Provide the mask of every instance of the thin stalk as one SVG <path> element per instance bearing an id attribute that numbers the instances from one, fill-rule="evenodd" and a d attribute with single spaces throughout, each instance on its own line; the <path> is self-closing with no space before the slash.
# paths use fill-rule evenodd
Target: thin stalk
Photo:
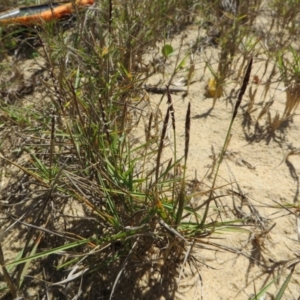
<path id="1" fill-rule="evenodd" d="M 167 99 L 168 106 L 170 110 L 171 119 L 173 132 L 174 144 L 173 142 L 174 148 L 174 169 L 173 167 L 174 173 L 173 171 L 174 180 L 172 190 L 172 194 L 171 199 L 174 199 L 175 195 L 175 187 L 176 189 L 175 178 L 176 174 L 175 172 L 176 168 L 177 156 L 177 150 L 176 135 L 175 116 L 175 111 L 173 106 L 171 94 L 169 88 L 168 84 L 166 87 L 167 89 Z M 176 205 L 173 206 L 174 212 L 176 209 Z"/>
<path id="2" fill-rule="evenodd" d="M 17 288 L 13 282 L 13 281 L 7 270 L 7 269 L 5 266 L 4 257 L 1 242 L 0 245 L 0 263 L 2 270 L 5 281 L 9 288 L 11 294 L 13 298 L 13 299 L 17 298 L 18 294 L 17 292 Z"/>
<path id="3" fill-rule="evenodd" d="M 204 214 L 201 222 L 200 225 L 202 228 L 205 223 L 208 213 L 211 201 L 213 200 L 213 194 L 216 182 L 216 181 L 220 167 L 221 164 L 225 155 L 226 150 L 228 143 L 229 138 L 230 140 L 232 126 L 235 119 L 244 94 L 246 89 L 249 82 L 253 59 L 251 57 L 247 67 L 242 86 L 239 93 L 238 97 L 231 120 L 222 149 L 220 155 L 212 185 L 208 199 L 207 205 L 206 205 Z"/>
<path id="4" fill-rule="evenodd" d="M 190 129 L 191 119 L 190 115 L 191 111 L 191 105 L 189 101 L 187 112 L 186 114 L 185 129 L 185 141 L 184 162 L 184 169 L 183 174 L 182 183 L 180 191 L 178 198 L 178 208 L 176 216 L 176 228 L 180 225 L 184 208 L 185 202 L 185 182 L 187 165 L 188 153 L 189 149 L 190 133 Z"/>
<path id="5" fill-rule="evenodd" d="M 50 145 L 49 166 L 49 184 L 53 183 L 52 182 L 52 178 L 53 172 L 52 173 L 53 161 L 54 148 L 55 132 L 55 117 L 54 112 L 52 112 L 51 123 L 51 130 Z"/>

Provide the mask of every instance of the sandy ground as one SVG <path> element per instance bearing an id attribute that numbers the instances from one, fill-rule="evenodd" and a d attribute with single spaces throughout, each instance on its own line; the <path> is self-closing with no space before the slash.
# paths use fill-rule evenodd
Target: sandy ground
<path id="1" fill-rule="evenodd" d="M 231 132 L 231 139 L 217 179 L 217 186 L 225 186 L 217 194 L 228 194 L 220 202 L 223 218 L 233 218 L 232 212 L 240 213 L 240 217 L 253 216 L 253 223 L 246 226 L 250 233 L 228 233 L 213 235 L 210 241 L 234 249 L 235 253 L 219 249 L 219 251 L 208 250 L 200 245 L 195 251 L 196 258 L 201 262 L 200 273 L 203 281 L 195 279 L 194 287 L 183 287 L 184 294 L 178 293 L 178 299 L 249 299 L 270 282 L 274 281 L 265 296 L 258 299 L 273 299 L 290 271 L 289 265 L 298 260 L 300 250 L 297 227 L 297 211 L 293 209 L 283 209 L 282 205 L 292 204 L 297 206 L 299 202 L 299 177 L 300 164 L 298 155 L 300 147 L 298 125 L 300 121 L 299 114 L 295 114 L 287 128 L 280 128 L 273 134 L 253 134 L 255 121 L 266 102 L 274 98 L 274 104 L 270 111 L 272 117 L 278 112 L 281 116 L 285 106 L 286 96 L 282 82 L 273 84 L 264 100 L 265 83 L 270 73 L 268 70 L 263 77 L 263 63 L 260 57 L 254 57 L 250 82 Z M 211 111 L 213 100 L 204 93 L 211 73 L 204 66 L 204 61 L 208 56 L 213 63 L 218 54 L 217 49 L 209 49 L 195 55 L 196 71 L 187 96 L 182 98 L 182 93 L 172 94 L 176 121 L 178 158 L 183 155 L 185 142 L 184 133 L 187 104 L 191 102 L 191 134 L 188 161 L 188 179 L 197 179 L 200 183 L 200 191 L 211 186 L 213 180 L 208 178 L 213 161 L 212 149 L 218 156 L 223 145 L 232 115 L 237 93 L 231 93 L 233 89 L 237 92 L 241 84 L 242 78 L 235 78 L 237 72 L 233 69 L 233 74 L 225 85 L 223 97 L 217 100 L 215 107 Z M 300 295 L 299 274 L 299 267 L 297 265 L 283 299 L 299 299 Z M 251 114 L 252 122 L 249 128 L 245 125 L 244 112 L 249 102 L 249 88 L 256 92 L 254 107 L 258 109 Z M 186 35 L 183 45 L 187 45 L 196 39 L 198 32 L 192 27 L 181 35 Z M 169 76 L 157 75 L 149 79 L 149 84 L 167 84 Z M 173 156 L 172 136 L 170 132 L 170 143 L 165 149 L 166 158 Z M 171 43 L 175 49 L 179 49 L 182 37 L 176 37 Z M 160 103 L 161 95 L 150 95 L 152 103 Z M 160 106 L 163 116 L 166 111 L 166 96 Z M 172 74 L 175 64 L 170 64 L 166 70 L 166 74 Z M 175 76 L 174 83 L 188 72 L 184 71 Z M 261 125 L 266 122 L 267 116 L 260 121 Z M 260 83 L 256 84 L 255 75 L 260 79 Z M 206 199 L 200 197 L 196 203 Z M 189 276 L 186 282 L 191 282 Z M 184 53 L 184 47 L 180 50 Z"/>
<path id="2" fill-rule="evenodd" d="M 212 235 L 206 242 L 217 243 L 223 246 L 216 248 L 200 242 L 194 247 L 194 255 L 198 262 L 199 275 L 191 276 L 188 265 L 184 277 L 180 282 L 175 299 L 249 299 L 264 286 L 273 281 L 266 295 L 260 299 L 272 299 L 290 272 L 289 266 L 298 259 L 300 251 L 297 227 L 297 211 L 293 208 L 288 210 L 281 207 L 288 204 L 299 205 L 299 169 L 300 137 L 299 130 L 300 118 L 296 113 L 282 133 L 279 129 L 274 135 L 257 134 L 253 136 L 255 120 L 267 101 L 274 99 L 274 104 L 271 109 L 272 116 L 283 113 L 285 102 L 285 92 L 281 91 L 283 84 L 277 83 L 272 86 L 265 99 L 263 97 L 265 82 L 269 75 L 269 71 L 262 77 L 263 71 L 261 57 L 254 57 L 251 79 L 232 129 L 232 137 L 219 173 L 216 186 L 221 188 L 215 192 L 223 196 L 218 204 L 225 221 L 240 217 L 251 216 L 252 222 L 245 224 L 245 232 L 226 232 Z M 213 99 L 205 95 L 205 87 L 211 75 L 204 65 L 207 58 L 212 62 L 217 61 L 218 50 L 211 48 L 205 51 L 194 54 L 196 71 L 187 96 L 183 98 L 181 93 L 171 94 L 175 110 L 178 150 L 178 156 L 183 155 L 184 143 L 184 128 L 187 105 L 191 102 L 191 133 L 187 177 L 191 180 L 196 178 L 199 182 L 199 191 L 208 190 L 212 183 L 212 179 L 208 177 L 213 161 L 213 150 L 217 156 L 223 145 L 242 78 L 235 78 L 236 70 L 224 86 L 224 95 L 216 101 L 215 107 L 211 111 Z M 300 299 L 300 270 L 297 264 L 283 299 Z M 198 35 L 197 27 L 191 27 L 171 41 L 176 53 L 179 48 L 181 36 L 185 36 L 181 51 L 183 55 L 191 41 L 195 41 Z M 248 129 L 244 124 L 245 118 L 243 113 L 248 105 L 250 87 L 257 92 L 255 98 L 256 111 L 252 114 L 253 122 Z M 166 68 L 164 77 L 159 73 L 150 78 L 148 84 L 157 84 L 164 85 L 174 69 L 174 56 Z M 164 158 L 172 157 L 172 136 L 170 133 L 164 151 Z M 162 95 L 149 93 L 148 97 L 153 105 L 160 103 Z M 166 96 L 159 107 L 163 116 L 166 111 Z M 175 76 L 174 82 L 186 74 L 184 69 Z M 259 77 L 261 83 L 257 84 L 252 81 L 254 74 Z M 6 185 L 4 173 L 2 174 L 1 189 Z M 205 199 L 199 196 L 194 199 L 195 203 L 199 203 Z M 265 123 L 267 115 L 260 122 Z M 213 211 L 212 218 L 217 215 Z M 234 88 L 236 93 L 230 93 Z M 10 255 L 6 253 L 8 260 Z M 6 134 L 3 138 L 8 138 Z"/>

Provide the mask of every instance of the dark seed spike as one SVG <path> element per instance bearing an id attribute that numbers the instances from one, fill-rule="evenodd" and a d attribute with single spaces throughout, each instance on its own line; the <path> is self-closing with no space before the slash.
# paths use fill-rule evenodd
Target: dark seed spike
<path id="1" fill-rule="evenodd" d="M 156 175 L 156 184 L 158 181 L 158 176 L 160 164 L 160 161 L 165 137 L 168 125 L 170 112 L 170 108 L 168 108 L 164 121 L 163 126 L 160 142 L 158 150 L 157 158 Z"/>
<path id="2" fill-rule="evenodd" d="M 244 77 L 243 83 L 239 93 L 237 101 L 235 106 L 233 115 L 232 119 L 232 123 L 233 122 L 237 114 L 239 106 L 240 106 L 242 99 L 247 87 L 248 83 L 249 83 L 250 75 L 252 67 L 253 58 L 251 58 L 247 67 L 246 73 Z"/>
<path id="3" fill-rule="evenodd" d="M 185 127 L 185 155 L 185 161 L 187 161 L 188 155 L 189 146 L 190 134 L 190 129 L 191 119 L 190 115 L 191 111 L 191 105 L 189 101 L 187 112 L 186 114 Z"/>
<path id="4" fill-rule="evenodd" d="M 167 100 L 168 98 L 167 102 L 170 109 L 170 113 L 171 117 L 173 130 L 175 131 L 175 111 L 173 105 L 171 94 L 169 88 L 170 87 L 166 85 L 167 93 Z"/>

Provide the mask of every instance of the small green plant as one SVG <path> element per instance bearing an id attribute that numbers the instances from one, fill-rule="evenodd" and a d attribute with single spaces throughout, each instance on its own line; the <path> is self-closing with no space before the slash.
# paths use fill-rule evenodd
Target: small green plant
<path id="1" fill-rule="evenodd" d="M 276 73 L 277 68 L 279 71 L 279 79 L 284 85 L 284 91 L 286 95 L 285 107 L 282 113 L 276 112 L 272 114 L 270 109 L 274 103 L 274 99 L 267 102 L 259 114 L 257 118 L 256 129 L 260 128 L 261 131 L 267 131 L 267 133 L 274 136 L 277 131 L 282 129 L 285 126 L 291 121 L 299 105 L 300 101 L 300 62 L 299 57 L 296 50 L 291 46 L 286 49 L 278 50 L 276 58 L 276 64 L 275 64 L 268 80 L 266 84 L 264 96 L 265 98 L 269 90 L 271 82 Z M 265 129 L 258 125 L 258 121 L 265 115 L 267 116 L 266 120 Z"/>

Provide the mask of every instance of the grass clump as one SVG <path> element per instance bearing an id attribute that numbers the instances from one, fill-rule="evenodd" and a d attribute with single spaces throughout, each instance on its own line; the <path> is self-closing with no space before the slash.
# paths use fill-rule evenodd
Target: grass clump
<path id="1" fill-rule="evenodd" d="M 47 269 L 43 276 L 44 280 L 55 283 L 50 289 L 55 298 L 64 292 L 59 283 L 72 285 L 71 295 L 90 293 L 92 298 L 103 297 L 110 298 L 116 293 L 120 277 L 128 277 L 127 264 L 136 258 L 142 274 L 148 268 L 146 257 L 153 259 L 149 253 L 164 248 L 164 255 L 156 257 L 156 267 L 161 269 L 161 258 L 166 262 L 183 257 L 185 239 L 173 227 L 180 226 L 182 215 L 186 201 L 184 177 L 170 177 L 180 160 L 163 162 L 161 158 L 169 116 L 175 126 L 174 111 L 168 109 L 164 122 L 164 129 L 160 137 L 151 137 L 151 129 L 159 111 L 149 111 L 142 87 L 149 74 L 143 72 L 143 57 L 161 39 L 173 34 L 187 23 L 187 19 L 191 16 L 192 4 L 187 1 L 176 2 L 170 1 L 139 2 L 131 1 L 113 5 L 109 0 L 100 5 L 92 7 L 84 14 L 79 14 L 72 30 L 65 33 L 58 30 L 56 23 L 47 24 L 35 30 L 36 39 L 41 46 L 39 53 L 43 60 L 44 68 L 49 72 L 47 81 L 43 82 L 50 100 L 39 107 L 33 108 L 35 113 L 26 120 L 20 111 L 12 113 L 13 107 L 9 104 L 2 103 L 2 110 L 6 116 L 4 126 L 13 121 L 18 125 L 25 124 L 24 132 L 31 132 L 33 123 L 38 129 L 29 135 L 20 152 L 29 154 L 30 160 L 23 164 L 13 162 L 7 157 L 2 157 L 6 162 L 15 165 L 30 181 L 29 192 L 21 201 L 31 208 L 10 226 L 25 225 L 29 229 L 23 240 L 23 250 L 9 263 L 1 262 L 9 291 L 14 297 L 27 294 L 28 287 L 38 285 L 37 281 L 25 277 L 33 266 L 34 260 L 41 259 L 39 268 L 44 268 L 50 261 L 53 267 Z M 133 142 L 131 131 L 140 123 L 142 110 L 147 112 L 149 120 L 145 130 L 144 141 L 138 144 Z M 142 297 L 140 286 L 131 287 L 137 298 Z M 102 282 L 100 291 L 92 285 L 95 280 Z M 76 289 L 75 283 L 80 281 L 83 285 Z M 187 114 L 187 125 L 191 117 Z M 64 279 L 65 271 L 70 274 Z M 20 206 L 15 202 L 15 210 Z M 172 291 L 161 291 L 167 294 Z"/>

